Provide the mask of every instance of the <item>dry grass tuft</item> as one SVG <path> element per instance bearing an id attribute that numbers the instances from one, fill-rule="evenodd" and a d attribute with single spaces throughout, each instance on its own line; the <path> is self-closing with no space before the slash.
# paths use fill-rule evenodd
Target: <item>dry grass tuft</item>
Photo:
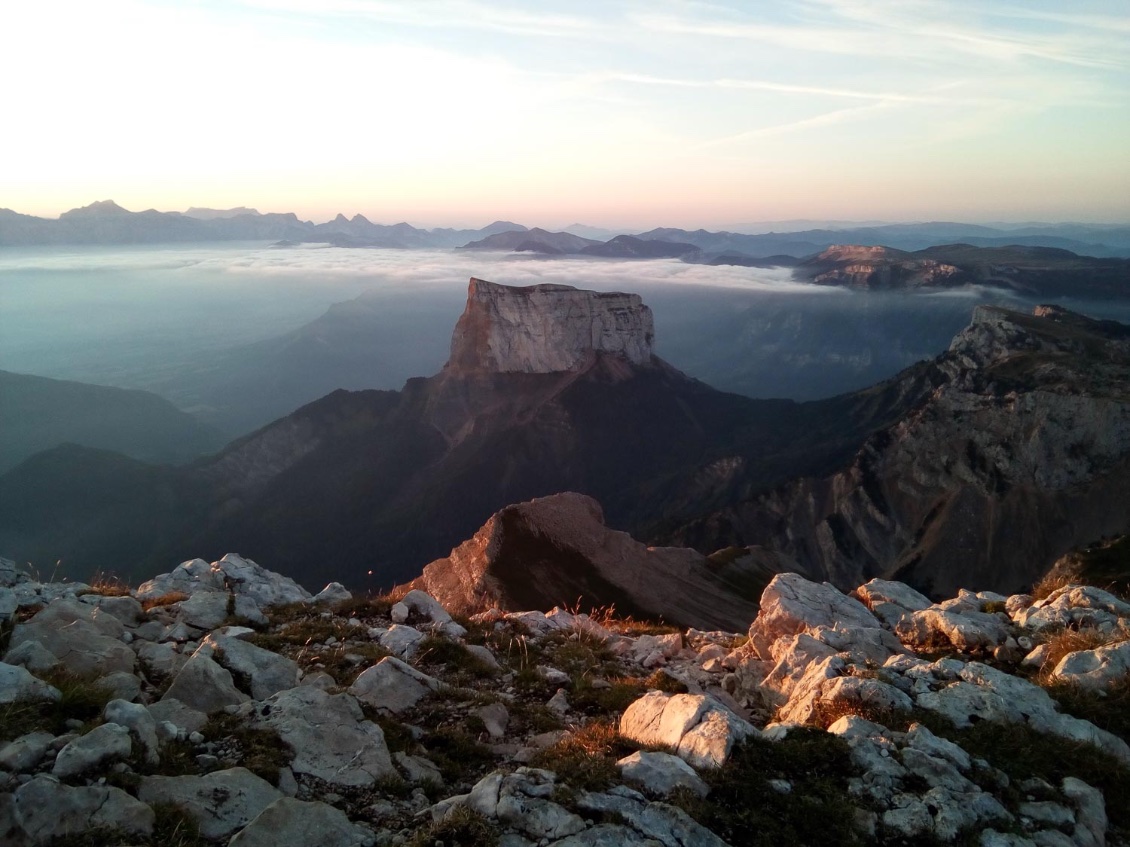
<path id="1" fill-rule="evenodd" d="M 140 602 L 144 611 L 148 612 L 155 608 L 171 605 L 180 602 L 190 599 L 187 593 L 179 591 L 173 591 L 165 594 L 145 599 Z"/>
<path id="2" fill-rule="evenodd" d="M 86 593 L 104 596 L 128 596 L 132 593 L 130 586 L 121 578 L 113 574 L 109 574 L 99 571 L 89 580 L 90 590 Z"/>
<path id="3" fill-rule="evenodd" d="M 1130 633 L 1120 628 L 1108 633 L 1104 633 L 1094 627 L 1084 627 L 1077 630 L 1066 629 L 1052 636 L 1046 643 L 1049 647 L 1037 676 L 1037 681 L 1043 684 L 1050 682 L 1052 673 L 1063 658 L 1073 652 L 1091 650 L 1104 646 L 1123 642 L 1130 639 Z"/>

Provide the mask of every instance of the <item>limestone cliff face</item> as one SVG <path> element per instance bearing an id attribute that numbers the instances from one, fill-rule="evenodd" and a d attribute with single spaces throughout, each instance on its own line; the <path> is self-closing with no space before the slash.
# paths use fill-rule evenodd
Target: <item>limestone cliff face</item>
<path id="1" fill-rule="evenodd" d="M 938 373 L 938 386 L 914 411 L 868 440 L 849 467 L 831 477 L 801 480 L 728 512 L 723 518 L 741 526 L 744 543 L 762 543 L 790 556 L 838 585 L 853 585 L 875 576 L 895 576 L 939 595 L 961 587 L 1013 591 L 1030 584 L 1067 550 L 1130 527 L 1130 490 L 1125 483 L 1130 456 L 1130 327 L 1088 319 L 1055 307 L 1040 307 L 1032 316 L 986 306 L 977 309 L 971 324 L 933 365 Z"/>
<path id="2" fill-rule="evenodd" d="M 487 373 L 551 373 L 575 370 L 591 360 L 598 353 L 616 354 L 637 365 L 651 364 L 654 327 L 652 312 L 636 294 L 584 291 L 567 286 L 546 284 L 523 287 L 510 287 L 472 278 L 469 283 L 467 306 L 453 333 L 448 371 Z"/>

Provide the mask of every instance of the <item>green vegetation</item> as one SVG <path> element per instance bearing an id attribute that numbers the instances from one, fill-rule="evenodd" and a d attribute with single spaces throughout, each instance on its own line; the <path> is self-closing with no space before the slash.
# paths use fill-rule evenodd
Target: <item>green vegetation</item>
<path id="1" fill-rule="evenodd" d="M 71 719 L 86 722 L 98 720 L 107 703 L 115 697 L 112 691 L 99 685 L 92 679 L 58 671 L 49 671 L 39 675 L 41 679 L 57 688 L 62 696 L 58 702 L 21 701 L 0 705 L 0 741 L 9 741 L 33 731 L 48 731 L 58 735 L 67 731 L 66 722 Z"/>
<path id="2" fill-rule="evenodd" d="M 489 820 L 480 814 L 463 806 L 454 809 L 441 821 L 432 824 L 428 827 L 417 832 L 408 843 L 408 847 L 433 847 L 437 844 L 450 845 L 454 847 L 495 847 L 499 844 L 500 832 Z"/>
<path id="3" fill-rule="evenodd" d="M 537 753 L 531 765 L 556 772 L 559 783 L 572 789 L 594 791 L 603 790 L 618 780 L 619 771 L 615 764 L 617 760 L 635 751 L 638 747 L 622 739 L 614 722 L 593 721 L 571 732 L 555 744 Z"/>
<path id="4" fill-rule="evenodd" d="M 278 785 L 280 768 L 288 766 L 293 757 L 291 750 L 282 740 L 275 730 L 267 728 L 255 728 L 248 726 L 243 718 L 218 711 L 210 716 L 201 732 L 209 741 L 223 741 L 234 746 L 238 751 L 235 758 L 239 764 L 274 785 Z"/>
<path id="5" fill-rule="evenodd" d="M 437 728 L 427 733 L 423 741 L 428 757 L 439 769 L 445 781 L 450 784 L 472 783 L 485 774 L 493 764 L 493 757 L 490 751 L 464 730 L 454 726 L 446 726 Z"/>
<path id="6" fill-rule="evenodd" d="M 847 792 L 847 780 L 855 773 L 847 744 L 837 737 L 816 729 L 792 729 L 786 738 L 776 743 L 754 738 L 736 747 L 729 761 L 719 769 L 702 773 L 711 791 L 705 799 L 681 788 L 671 798 L 699 822 L 730 843 L 759 847 L 776 847 L 793 844 L 822 845 L 853 845 L 866 843 L 854 824 L 855 806 Z M 785 779 L 793 786 L 788 793 L 778 793 L 769 784 L 770 779 Z"/>

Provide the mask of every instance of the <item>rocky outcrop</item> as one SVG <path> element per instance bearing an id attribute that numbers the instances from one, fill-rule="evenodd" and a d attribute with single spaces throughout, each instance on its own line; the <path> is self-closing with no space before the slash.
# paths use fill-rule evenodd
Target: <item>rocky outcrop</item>
<path id="1" fill-rule="evenodd" d="M 813 817 L 835 815 L 828 843 L 962 842 L 1019 845 L 1120 843 L 1130 815 L 1108 798 L 1130 774 L 1130 745 L 1054 699 L 1066 684 L 1084 695 L 1125 685 L 1130 604 L 1094 587 L 1067 584 L 1043 600 L 964 591 L 936 605 L 899 582 L 875 580 L 847 595 L 794 574 L 779 574 L 766 587 L 748 633 L 696 629 L 641 632 L 641 623 L 563 611 L 488 611 L 458 624 L 440 600 L 422 591 L 335 607 L 313 599 L 256 606 L 264 621 L 257 630 L 230 625 L 191 634 L 179 618 L 186 591 L 135 597 L 74 596 L 58 585 L 23 582 L 17 621 L 41 606 L 40 621 L 84 621 L 141 658 L 163 650 L 190 657 L 171 689 L 194 700 L 208 716 L 169 696 L 147 660 L 130 672 L 133 694 L 92 712 L 87 701 L 102 689 L 69 689 L 67 698 L 23 668 L 0 664 L 0 713 L 22 723 L 0 722 L 0 840 L 21 847 L 41 847 L 62 836 L 86 842 L 155 844 L 173 827 L 196 827 L 205 839 L 235 845 L 318 844 L 348 847 L 411 843 L 497 843 L 514 845 L 680 847 L 754 843 L 770 824 L 784 843 L 809 843 Z M 269 597 L 287 584 L 265 568 L 231 555 L 214 564 L 187 562 L 176 581 L 200 597 L 216 591 L 207 575 L 243 573 L 244 596 Z M 1063 741 L 1053 773 L 1033 773 L 1027 751 L 989 744 L 993 729 L 1025 732 L 1034 746 L 1056 737 Z M 383 655 L 387 635 L 406 630 L 421 636 L 407 662 Z M 1088 649 L 1052 654 L 1064 626 Z M 210 668 L 186 679 L 184 668 Z"/>
<path id="2" fill-rule="evenodd" d="M 493 607 L 511 611 L 576 604 L 589 608 L 615 606 L 620 612 L 642 614 L 704 629 L 735 628 L 755 615 L 760 583 L 755 553 L 747 552 L 721 564 L 687 548 L 650 548 L 606 526 L 599 503 L 577 493 L 564 493 L 510 506 L 496 514 L 470 539 L 454 549 L 448 557 L 428 564 L 414 584 L 440 600 L 446 607 L 461 612 L 477 612 Z"/>
<path id="3" fill-rule="evenodd" d="M 896 424 L 870 437 L 848 468 L 828 477 L 801 479 L 772 493 L 711 517 L 709 524 L 724 524 L 745 543 L 757 543 L 778 551 L 846 590 L 875 577 L 899 579 L 936 596 L 950 596 L 962 587 L 1011 592 L 1027 587 L 1067 551 L 1130 527 L 1130 489 L 1123 483 L 1130 468 L 1130 402 L 1123 388 L 1130 380 L 1130 327 L 1091 319 L 1054 307 L 1041 307 L 1031 316 L 992 307 L 978 307 L 970 326 L 955 338 L 947 353 L 932 364 L 937 388 Z"/>
<path id="4" fill-rule="evenodd" d="M 473 278 L 469 283 L 467 305 L 454 330 L 448 369 L 461 372 L 548 373 L 574 370 L 599 353 L 615 354 L 638 366 L 651 363 L 654 328 L 652 313 L 637 294 L 591 292 L 562 285 L 543 284 L 525 287 L 505 286 Z"/>

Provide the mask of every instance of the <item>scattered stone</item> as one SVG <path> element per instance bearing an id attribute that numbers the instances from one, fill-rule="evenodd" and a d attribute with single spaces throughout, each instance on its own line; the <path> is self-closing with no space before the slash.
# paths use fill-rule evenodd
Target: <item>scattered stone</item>
<path id="1" fill-rule="evenodd" d="M 498 701 L 479 708 L 474 713 L 482 720 L 488 734 L 495 739 L 504 737 L 509 719 L 509 714 L 505 706 Z"/>
<path id="2" fill-rule="evenodd" d="M 718 767 L 726 761 L 734 743 L 756 734 L 757 730 L 713 698 L 706 695 L 677 694 L 671 695 L 652 690 L 631 704 L 620 719 L 620 734 L 645 746 L 669 747 L 675 749 L 680 757 L 697 767 Z"/>
<path id="3" fill-rule="evenodd" d="M 436 785 L 443 785 L 444 780 L 438 767 L 428 759 L 422 757 L 409 755 L 401 750 L 393 754 L 393 759 L 402 768 L 408 781 L 414 783 L 432 783 Z"/>
<path id="4" fill-rule="evenodd" d="M 129 730 L 125 727 L 110 722 L 99 726 L 70 742 L 59 751 L 51 773 L 58 778 L 63 779 L 81 774 L 108 761 L 127 758 L 132 750 Z"/>
<path id="5" fill-rule="evenodd" d="M 351 600 L 353 595 L 339 582 L 331 582 L 324 587 L 312 600 L 316 603 L 333 604 Z"/>
<path id="6" fill-rule="evenodd" d="M 321 847 L 370 847 L 374 842 L 373 833 L 364 827 L 351 823 L 345 813 L 323 802 L 306 802 L 284 796 L 270 804 L 230 840 L 229 847 L 278 847 L 282 845 L 317 845 Z"/>
<path id="7" fill-rule="evenodd" d="M 284 795 L 265 780 L 241 766 L 200 776 L 151 776 L 143 778 L 138 788 L 138 799 L 147 804 L 162 803 L 175 804 L 195 820 L 202 836 L 208 839 L 227 838 L 246 825 L 272 803 Z"/>
<path id="8" fill-rule="evenodd" d="M 349 689 L 349 693 L 379 710 L 397 714 L 413 706 L 429 693 L 441 687 L 441 682 L 392 657 L 386 657 L 359 675 Z"/>
<path id="9" fill-rule="evenodd" d="M 154 717 L 144 705 L 134 703 L 121 699 L 117 699 L 108 703 L 103 712 L 104 719 L 110 724 L 115 724 L 127 728 L 145 752 L 147 763 L 156 764 L 159 760 L 157 726 Z"/>
<path id="10" fill-rule="evenodd" d="M 394 624 L 391 628 L 380 637 L 380 644 L 394 656 L 401 659 L 409 660 L 416 654 L 420 643 L 425 637 L 423 633 L 410 626 L 398 624 Z"/>
<path id="11" fill-rule="evenodd" d="M 25 700 L 38 701 L 59 701 L 62 695 L 59 690 L 32 675 L 27 669 L 19 666 L 0 662 L 0 704 L 9 703 Z"/>
<path id="12" fill-rule="evenodd" d="M 211 648 L 218 663 L 232 673 L 234 678 L 246 683 L 247 692 L 254 700 L 264 700 L 276 693 L 295 687 L 298 683 L 298 665 L 292 660 L 276 653 L 259 647 L 239 637 L 212 632 L 204 640 L 201 646 Z"/>
<path id="13" fill-rule="evenodd" d="M 367 785 L 377 779 L 395 774 L 381 728 L 366 719 L 356 699 L 348 694 L 331 695 L 312 687 L 297 687 L 274 695 L 265 702 L 254 718 L 254 725 L 272 727 L 295 755 L 290 767 L 295 774 L 306 774 L 331 783 L 348 786 Z"/>
<path id="14" fill-rule="evenodd" d="M 18 844 L 23 840 L 32 845 L 43 844 L 54 838 L 63 838 L 98 827 L 118 829 L 140 837 L 149 836 L 153 830 L 154 814 L 151 808 L 120 789 L 101 785 L 82 787 L 67 786 L 46 775 L 38 775 L 16 789 L 11 796 L 8 823 L 13 843 Z M 0 835 L 4 835 L 2 802 L 4 798 L 0 794 Z"/>
<path id="15" fill-rule="evenodd" d="M 196 651 L 180 670 L 161 700 L 176 699 L 188 706 L 206 714 L 222 709 L 226 706 L 247 702 L 250 698 L 235 687 L 232 674 L 214 661 L 209 655 L 210 649 Z"/>
<path id="16" fill-rule="evenodd" d="M 639 751 L 619 760 L 617 764 L 625 778 L 640 783 L 645 793 L 654 796 L 666 796 L 677 788 L 684 788 L 701 797 L 705 797 L 709 789 L 693 768 L 680 758 L 666 753 Z"/>
<path id="17" fill-rule="evenodd" d="M 0 769 L 15 772 L 26 772 L 31 770 L 42 761 L 55 737 L 49 732 L 37 731 L 22 736 L 0 747 Z"/>

